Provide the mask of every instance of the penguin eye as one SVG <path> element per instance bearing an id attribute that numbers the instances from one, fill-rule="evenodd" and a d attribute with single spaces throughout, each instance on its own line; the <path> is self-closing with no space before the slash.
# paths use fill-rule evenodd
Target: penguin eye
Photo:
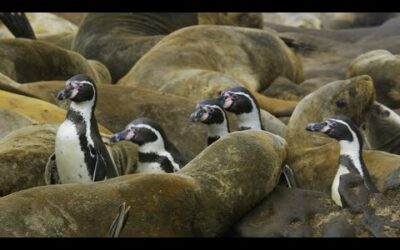
<path id="1" fill-rule="evenodd" d="M 208 111 L 210 114 L 214 112 L 214 109 L 212 108 L 208 108 Z"/>
<path id="2" fill-rule="evenodd" d="M 340 99 L 336 101 L 336 106 L 340 108 L 341 108 L 345 107 L 347 103 L 346 102 L 344 99 Z"/>
<path id="3" fill-rule="evenodd" d="M 238 95 L 234 94 L 231 96 L 233 100 L 234 100 L 238 99 Z"/>

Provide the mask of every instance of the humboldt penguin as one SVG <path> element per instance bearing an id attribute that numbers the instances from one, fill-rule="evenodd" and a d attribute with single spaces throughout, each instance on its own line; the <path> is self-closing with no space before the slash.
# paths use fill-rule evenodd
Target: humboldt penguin
<path id="1" fill-rule="evenodd" d="M 227 116 L 218 99 L 207 99 L 209 100 L 204 100 L 200 102 L 196 105 L 196 109 L 190 116 L 190 122 L 200 122 L 206 124 L 208 128 L 208 136 L 207 141 L 209 145 L 225 135 L 230 133 L 230 130 L 228 121 Z"/>
<path id="2" fill-rule="evenodd" d="M 265 130 L 262 123 L 261 118 L 260 109 L 257 101 L 253 95 L 245 88 L 240 86 L 236 87 L 229 88 L 221 92 L 219 98 L 220 105 L 226 110 L 235 114 L 237 118 L 239 130 L 246 130 L 250 129 L 259 130 Z M 283 168 L 283 172 L 284 176 L 281 176 L 280 183 L 286 182 L 288 187 L 292 188 L 297 186 L 295 182 L 295 178 L 293 170 L 287 164 Z"/>
<path id="3" fill-rule="evenodd" d="M 264 130 L 261 120 L 261 118 L 259 106 L 255 98 L 246 88 L 242 87 L 233 87 L 228 89 L 221 92 L 219 98 L 221 106 L 227 111 L 235 114 L 237 118 L 239 130 L 245 130 L 249 129 Z"/>
<path id="4" fill-rule="evenodd" d="M 336 115 L 320 123 L 310 123 L 306 126 L 306 130 L 313 132 L 321 132 L 338 141 L 340 145 L 339 166 L 331 187 L 331 195 L 334 202 L 341 207 L 348 207 L 340 191 L 342 179 L 344 175 L 349 174 L 359 175 L 363 180 L 364 185 L 371 193 L 377 193 L 378 191 L 376 187 L 372 181 L 363 159 L 362 154 L 363 140 L 360 132 L 354 123 L 346 116 L 340 115 Z"/>
<path id="5" fill-rule="evenodd" d="M 122 140 L 131 141 L 139 146 L 139 158 L 138 167 L 136 173 L 152 173 L 159 172 L 172 173 L 181 169 L 186 163 L 183 159 L 180 153 L 172 143 L 168 139 L 164 131 L 161 126 L 151 119 L 143 117 L 134 120 L 126 126 L 125 130 L 115 134 L 111 138 L 111 142 L 117 142 Z"/>
<path id="6" fill-rule="evenodd" d="M 66 85 L 64 89 L 58 93 L 57 98 L 59 100 L 71 99 L 71 103 L 64 122 L 59 127 L 56 134 L 55 147 L 55 154 L 54 154 L 56 165 L 56 172 L 52 174 L 50 184 L 59 183 L 78 183 L 98 181 L 118 176 L 113 162 L 101 138 L 94 112 L 96 106 L 97 96 L 97 91 L 96 86 L 91 78 L 83 74 L 73 76 L 73 77 L 66 81 Z M 57 175 L 59 180 L 57 182 Z"/>

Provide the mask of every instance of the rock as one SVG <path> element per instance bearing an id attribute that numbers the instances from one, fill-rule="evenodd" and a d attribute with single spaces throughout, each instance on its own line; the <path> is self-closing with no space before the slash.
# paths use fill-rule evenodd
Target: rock
<path id="1" fill-rule="evenodd" d="M 116 214 L 121 203 L 126 202 L 126 205 L 131 207 L 129 216 L 121 236 L 160 237 L 171 236 L 175 237 L 184 236 L 219 236 L 226 232 L 238 218 L 264 198 L 275 186 L 278 181 L 282 165 L 286 157 L 286 143 L 281 138 L 262 131 L 243 131 L 230 134 L 214 143 L 176 174 L 141 174 L 129 175 L 89 184 L 66 184 L 32 188 L 0 198 L 0 222 L 3 226 L 0 230 L 0 236 L 94 236 L 98 237 L 105 236 Z"/>
<path id="2" fill-rule="evenodd" d="M 4 138 L 7 135 L 11 132 L 17 129 L 25 126 L 34 124 L 35 122 L 31 119 L 30 118 L 10 110 L 0 109 L 0 139 Z"/>
<path id="3" fill-rule="evenodd" d="M 365 74 L 369 75 L 373 79 L 378 101 L 391 108 L 400 108 L 400 70 L 399 72 L 400 64 L 400 55 L 394 55 L 388 51 L 384 50 L 374 50 L 359 56 L 352 61 L 347 70 L 346 76 L 349 78 L 359 75 Z"/>
<path id="4" fill-rule="evenodd" d="M 285 136 L 287 130 L 287 126 L 280 120 L 266 111 L 261 109 L 260 112 L 261 117 L 261 121 L 265 130 L 272 133 L 280 136 L 283 137 Z"/>
<path id="5" fill-rule="evenodd" d="M 274 23 L 282 25 L 301 28 L 306 29 L 314 29 L 319 30 L 322 28 L 322 24 L 320 20 L 317 15 L 314 14 L 316 13 L 263 13 L 264 21 L 264 22 L 269 23 Z"/>
<path id="6" fill-rule="evenodd" d="M 97 60 L 105 64 L 110 71 L 113 83 L 115 83 L 130 70 L 133 65 L 150 49 L 166 35 L 178 29 L 188 26 L 197 24 L 197 14 L 193 13 L 88 13 L 80 24 L 78 32 L 72 46 L 72 50 L 76 51 L 82 54 L 85 58 Z"/>
<path id="7" fill-rule="evenodd" d="M 44 172 L 47 159 L 54 149 L 56 126 L 52 125 L 34 125 L 20 128 L 12 132 L 0 141 L 0 195 L 3 196 L 16 191 L 29 188 L 31 187 L 44 185 Z"/>
<path id="8" fill-rule="evenodd" d="M 325 236 L 336 237 L 353 237 L 354 233 L 347 221 L 341 217 L 341 210 L 330 198 L 327 194 L 310 190 L 296 189 L 290 189 L 285 187 L 277 186 L 271 194 L 266 198 L 254 209 L 248 213 L 233 227 L 232 234 L 236 236 L 247 237 L 321 237 Z M 330 227 L 335 224 L 334 228 Z"/>
<path id="9" fill-rule="evenodd" d="M 364 211 L 355 214 L 348 209 L 342 209 L 334 204 L 330 197 L 324 193 L 309 190 L 299 189 L 290 189 L 285 187 L 277 186 L 274 191 L 257 206 L 243 217 L 232 229 L 230 234 L 234 236 L 249 237 L 398 237 L 400 234 L 400 219 L 398 211 L 400 195 L 393 190 L 387 192 L 383 195 L 376 195 L 369 200 L 369 208 Z M 360 186 L 352 188 L 349 192 L 356 194 Z"/>
<path id="10" fill-rule="evenodd" d="M 387 20 L 399 14 L 395 13 L 368 13 L 361 13 L 323 13 L 328 17 L 325 17 L 325 25 L 332 29 L 347 29 L 351 28 L 360 27 L 377 26 L 383 24 Z"/>
<path id="11" fill-rule="evenodd" d="M 358 127 L 365 119 L 366 112 L 370 109 L 373 103 L 375 93 L 372 80 L 369 76 L 359 76 L 343 81 L 337 81 L 330 83 L 308 95 L 300 101 L 292 115 L 289 122 L 285 139 L 287 140 L 289 150 L 288 163 L 293 169 L 296 175 L 299 187 L 302 188 L 326 192 L 330 195 L 330 188 L 338 167 L 339 145 L 335 140 L 317 133 L 311 133 L 305 130 L 306 124 L 313 122 L 319 122 L 326 118 L 336 114 L 348 115 Z M 384 183 L 389 173 L 400 165 L 400 156 L 379 151 L 363 150 L 363 154 L 364 160 L 373 181 L 379 190 L 383 189 Z M 346 104 L 339 106 L 335 105 L 339 101 Z"/>
<path id="12" fill-rule="evenodd" d="M 276 77 L 283 76 L 295 82 L 301 82 L 303 78 L 301 62 L 285 44 L 285 43 L 272 32 L 255 29 L 236 27 L 199 25 L 181 29 L 168 35 L 147 53 L 118 83 L 122 85 L 139 86 L 185 97 L 198 101 L 203 99 L 214 98 L 220 90 L 235 86 L 244 86 L 248 89 L 254 91 L 262 90 L 268 87 Z M 172 53 L 178 49 L 180 53 Z M 268 108 L 261 107 L 272 113 Z"/>
<path id="13" fill-rule="evenodd" d="M 89 75 L 98 83 L 111 83 L 111 79 L 108 71 L 106 67 L 100 63 L 92 60 L 87 60 L 82 56 L 75 52 L 63 49 L 47 43 L 34 40 L 22 39 L 4 39 L 0 41 L 0 72 L 17 82 L 22 83 L 47 80 L 66 80 L 73 75 L 84 73 Z"/>

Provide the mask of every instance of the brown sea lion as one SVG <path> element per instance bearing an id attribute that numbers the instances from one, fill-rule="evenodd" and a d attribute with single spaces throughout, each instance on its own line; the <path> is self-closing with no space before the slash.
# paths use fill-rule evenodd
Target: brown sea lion
<path id="1" fill-rule="evenodd" d="M 111 77 L 106 67 L 98 61 L 91 60 L 87 60 L 81 55 L 75 52 L 63 49 L 45 42 L 26 39 L 0 39 L 0 72 L 15 81 L 21 83 L 46 80 L 65 80 L 76 74 L 83 73 L 87 74 L 93 78 L 97 83 L 111 83 Z"/>
<path id="2" fill-rule="evenodd" d="M 100 237 L 105 236 L 115 216 L 116 209 L 124 202 L 132 208 L 121 236 L 126 237 L 172 237 L 187 236 L 214 237 L 222 235 L 240 218 L 271 192 L 277 183 L 280 172 L 287 155 L 286 144 L 281 138 L 263 131 L 242 131 L 232 133 L 214 143 L 190 162 L 181 170 L 173 174 L 141 174 L 129 175 L 89 184 L 67 184 L 39 187 L 14 193 L 0 199 L 0 223 L 7 226 L 0 227 L 0 236 L 85 236 Z"/>
<path id="3" fill-rule="evenodd" d="M 298 181 L 299 187 L 327 192 L 330 193 L 330 188 L 338 166 L 339 152 L 339 145 L 335 140 L 316 134 L 314 134 L 305 130 L 307 124 L 313 122 L 320 122 L 333 115 L 341 114 L 349 117 L 358 127 L 365 119 L 366 112 L 371 108 L 373 103 L 375 94 L 372 80 L 369 76 L 363 75 L 346 80 L 333 82 L 329 83 L 303 98 L 296 107 L 289 122 L 286 137 L 289 147 L 289 156 L 288 163 L 294 170 Z M 373 181 L 379 190 L 382 190 L 388 174 L 393 170 L 400 166 L 400 156 L 383 152 L 363 150 L 364 160 Z"/>
<path id="4" fill-rule="evenodd" d="M 370 149 L 383 151 L 396 154 L 400 154 L 400 116 L 395 112 L 389 108 L 384 105 L 374 101 L 373 105 L 366 115 L 365 122 L 361 126 L 361 131 L 364 135 L 365 140 Z"/>
<path id="5" fill-rule="evenodd" d="M 197 13 L 88 13 L 83 20 L 82 20 L 71 49 L 82 54 L 85 58 L 97 60 L 105 64 L 110 71 L 113 83 L 117 82 L 121 77 L 125 75 L 140 58 L 166 35 L 180 28 L 197 24 Z"/>
<path id="6" fill-rule="evenodd" d="M 283 76 L 297 83 L 303 80 L 302 64 L 299 59 L 274 32 L 249 28 L 207 25 L 198 25 L 181 29 L 168 35 L 139 60 L 131 70 L 117 83 L 122 85 L 139 86 L 190 98 L 196 101 L 215 97 L 219 91 L 236 86 L 244 86 L 251 91 L 259 91 L 268 87 L 276 77 Z M 273 104 L 269 106 L 263 106 L 263 101 L 259 101 L 261 108 L 274 114 L 278 111 L 282 111 L 294 107 L 296 102 L 282 100 L 279 104 L 275 104 L 273 99 L 262 97 Z"/>
<path id="7" fill-rule="evenodd" d="M 349 78 L 359 75 L 365 74 L 369 75 L 373 79 L 378 101 L 384 105 L 388 106 L 390 108 L 400 108 L 400 55 L 394 55 L 386 50 L 373 50 L 359 56 L 352 61 L 347 70 L 346 76 Z"/>

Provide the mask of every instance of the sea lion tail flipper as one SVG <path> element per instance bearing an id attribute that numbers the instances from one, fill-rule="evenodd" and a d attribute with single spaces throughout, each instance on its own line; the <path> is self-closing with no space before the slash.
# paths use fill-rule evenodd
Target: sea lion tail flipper
<path id="1" fill-rule="evenodd" d="M 129 205 L 126 209 L 126 202 L 124 202 L 120 205 L 119 209 L 119 213 L 118 214 L 112 223 L 109 230 L 108 235 L 110 237 L 119 237 L 120 232 L 121 232 L 125 225 L 129 215 L 130 206 Z"/>
<path id="2" fill-rule="evenodd" d="M 294 39 L 286 37 L 284 37 L 280 36 L 279 38 L 289 47 L 299 51 L 314 51 L 316 50 L 316 46 L 311 44 L 299 42 Z"/>
<path id="3" fill-rule="evenodd" d="M 21 38 L 36 39 L 36 37 L 27 17 L 26 17 L 25 13 L 21 12 L 9 12 L 11 13 L 0 12 L 0 19 L 13 35 L 17 38 Z"/>

